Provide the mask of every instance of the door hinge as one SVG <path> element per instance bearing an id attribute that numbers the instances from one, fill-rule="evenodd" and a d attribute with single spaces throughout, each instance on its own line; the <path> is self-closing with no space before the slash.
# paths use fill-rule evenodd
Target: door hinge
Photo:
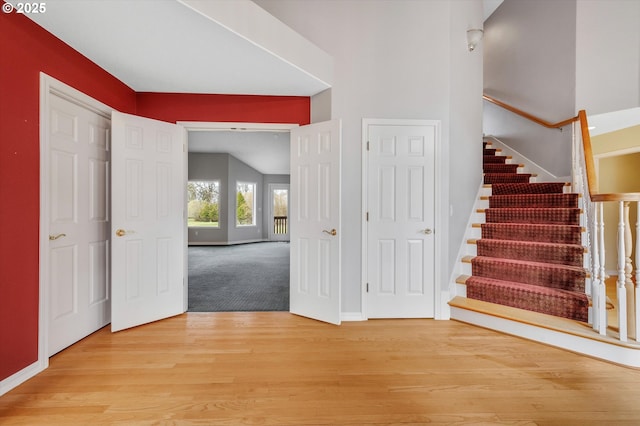
<path id="1" fill-rule="evenodd" d="M 369 221 L 369 212 L 366 212 L 366 221 Z"/>
<path id="2" fill-rule="evenodd" d="M 366 291 L 368 294 L 369 290 L 369 283 L 366 283 Z"/>
<path id="3" fill-rule="evenodd" d="M 370 143 L 368 140 L 367 143 L 366 148 L 368 152 L 370 149 Z"/>

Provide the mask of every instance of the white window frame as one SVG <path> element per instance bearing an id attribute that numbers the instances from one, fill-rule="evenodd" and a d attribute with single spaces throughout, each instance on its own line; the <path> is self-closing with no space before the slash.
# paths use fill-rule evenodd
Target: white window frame
<path id="1" fill-rule="evenodd" d="M 256 216 L 257 190 L 257 183 L 253 182 L 241 181 L 236 181 L 236 186 L 234 196 L 234 207 L 235 205 L 234 214 L 234 221 L 236 228 L 257 227 Z M 237 211 L 238 207 L 237 197 L 238 193 L 238 185 L 253 185 L 252 215 L 252 224 L 242 224 L 238 223 Z"/>
<path id="2" fill-rule="evenodd" d="M 221 183 L 221 179 L 188 179 L 187 184 L 194 182 L 213 182 L 217 183 L 218 187 L 218 198 L 217 202 L 218 206 L 218 222 L 217 226 L 200 226 L 196 225 L 192 226 L 188 224 L 188 216 L 187 219 L 187 227 L 190 229 L 219 229 L 221 226 L 221 208 L 222 210 L 220 193 Z M 189 204 L 188 196 L 187 192 L 187 217 L 188 215 L 188 202 Z"/>

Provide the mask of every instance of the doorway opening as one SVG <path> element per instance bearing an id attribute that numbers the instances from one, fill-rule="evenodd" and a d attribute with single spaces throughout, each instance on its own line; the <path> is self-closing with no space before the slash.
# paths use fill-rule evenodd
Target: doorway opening
<path id="1" fill-rule="evenodd" d="M 269 203 L 270 209 L 268 218 L 269 236 L 269 241 L 289 241 L 289 184 L 269 184 Z"/>
<path id="2" fill-rule="evenodd" d="M 186 128 L 188 145 L 187 175 L 189 223 L 187 230 L 188 296 L 188 311 L 197 312 L 242 311 L 289 311 L 289 279 L 290 275 L 288 217 L 289 189 L 290 129 L 296 125 L 281 125 L 218 123 L 180 123 Z M 197 187 L 214 190 L 198 194 L 190 189 Z M 202 200 L 194 201 L 203 194 L 209 204 L 205 205 Z"/>

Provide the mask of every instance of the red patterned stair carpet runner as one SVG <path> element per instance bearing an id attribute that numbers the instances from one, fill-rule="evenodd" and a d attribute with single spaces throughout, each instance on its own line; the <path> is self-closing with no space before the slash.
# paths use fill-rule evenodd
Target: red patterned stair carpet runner
<path id="1" fill-rule="evenodd" d="M 586 322 L 588 318 L 589 301 L 584 291 L 586 274 L 583 264 L 584 249 L 581 244 L 580 213 L 577 194 L 563 193 L 564 183 L 528 183 L 531 175 L 517 173 L 517 165 L 506 165 L 506 157 L 498 155 L 496 150 L 484 148 L 484 183 L 492 185 L 489 207 L 486 211 L 486 223 L 482 224 L 482 237 L 477 242 L 477 256 L 472 259 L 472 276 L 466 280 L 467 297 L 485 301 Z"/>

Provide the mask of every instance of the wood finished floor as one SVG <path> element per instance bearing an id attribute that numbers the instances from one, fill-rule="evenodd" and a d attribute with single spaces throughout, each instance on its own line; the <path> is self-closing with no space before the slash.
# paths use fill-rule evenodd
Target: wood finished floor
<path id="1" fill-rule="evenodd" d="M 340 328 L 287 313 L 191 313 L 114 334 L 106 327 L 52 358 L 49 369 L 0 398 L 0 424 L 13 425 L 353 425 L 411 424 L 604 425 L 640 424 L 640 372 L 454 321 L 414 320 L 376 320 L 344 323 Z"/>

